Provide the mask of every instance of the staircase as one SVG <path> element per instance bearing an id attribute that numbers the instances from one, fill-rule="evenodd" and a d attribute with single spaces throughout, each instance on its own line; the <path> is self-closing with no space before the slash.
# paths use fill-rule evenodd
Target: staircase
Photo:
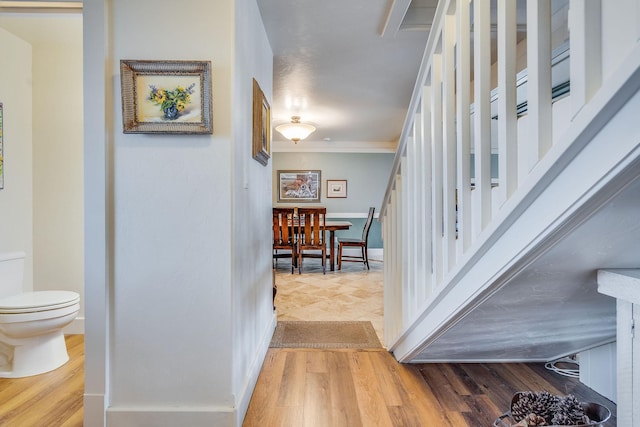
<path id="1" fill-rule="evenodd" d="M 571 0 L 564 2 L 526 1 L 526 13 L 518 7 L 525 2 L 498 0 L 494 11 L 489 0 L 443 0 L 439 2 L 381 209 L 385 262 L 385 344 L 400 362 L 470 362 L 547 361 L 616 341 L 616 300 L 598 292 L 597 269 L 638 268 L 640 260 L 640 74 L 640 1 L 614 2 Z"/>

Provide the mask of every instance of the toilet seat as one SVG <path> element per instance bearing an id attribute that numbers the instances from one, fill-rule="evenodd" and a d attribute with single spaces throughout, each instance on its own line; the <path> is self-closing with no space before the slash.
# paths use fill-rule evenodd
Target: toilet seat
<path id="1" fill-rule="evenodd" d="M 54 310 L 67 307 L 78 304 L 79 300 L 79 294 L 71 291 L 37 291 L 35 292 L 28 292 L 11 296 L 0 298 L 0 314 L 8 314 L 31 313 Z"/>

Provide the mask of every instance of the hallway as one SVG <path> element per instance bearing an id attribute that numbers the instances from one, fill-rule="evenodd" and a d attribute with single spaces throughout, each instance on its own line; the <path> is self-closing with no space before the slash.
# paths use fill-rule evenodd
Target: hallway
<path id="1" fill-rule="evenodd" d="M 545 390 L 558 395 L 574 394 L 579 400 L 599 403 L 609 408 L 614 415 L 605 427 L 616 426 L 614 404 L 591 390 L 575 379 L 561 376 L 545 369 L 543 364 L 399 364 L 385 349 L 357 350 L 282 349 L 270 348 L 267 354 L 243 426 L 247 427 L 268 426 L 332 427 L 336 426 L 467 427 L 489 426 L 508 409 L 514 393 L 524 390 Z M 343 266 L 343 271 L 322 273 L 319 261 L 313 260 L 305 263 L 302 275 L 291 274 L 287 260 L 280 260 L 276 274 L 278 292 L 275 303 L 279 320 L 367 320 L 372 322 L 381 341 L 383 336 L 382 262 L 372 262 L 370 271 L 363 270 L 360 264 L 350 263 Z"/>

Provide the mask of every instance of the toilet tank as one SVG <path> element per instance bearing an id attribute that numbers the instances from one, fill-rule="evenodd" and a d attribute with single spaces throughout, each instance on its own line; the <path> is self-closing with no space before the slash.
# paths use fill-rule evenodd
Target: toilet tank
<path id="1" fill-rule="evenodd" d="M 25 252 L 11 252 L 9 253 L 0 253 L 0 297 L 3 297 L 17 294 L 22 292 L 22 286 L 24 270 L 24 264 Z"/>

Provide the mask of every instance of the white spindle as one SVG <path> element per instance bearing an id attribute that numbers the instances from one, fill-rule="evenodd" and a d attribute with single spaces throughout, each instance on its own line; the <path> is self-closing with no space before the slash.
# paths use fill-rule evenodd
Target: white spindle
<path id="1" fill-rule="evenodd" d="M 413 302 L 411 292 L 412 287 L 409 281 L 409 276 L 408 271 L 410 267 L 408 257 L 410 241 L 411 241 L 408 219 L 408 213 L 406 208 L 408 200 L 407 181 L 407 159 L 404 155 L 401 162 L 401 172 L 396 183 L 396 187 L 399 197 L 399 201 L 397 209 L 398 218 L 400 222 L 401 250 L 401 255 L 400 264 L 403 301 L 403 312 L 405 313 L 404 320 L 412 313 Z"/>
<path id="2" fill-rule="evenodd" d="M 640 41 L 640 0 L 636 0 L 635 3 L 635 12 L 636 20 L 635 18 L 637 35 L 636 41 Z"/>
<path id="3" fill-rule="evenodd" d="M 417 306 L 422 300 L 424 293 L 424 244 L 423 237 L 425 228 L 423 210 L 424 199 L 423 188 L 423 178 L 424 170 L 422 162 L 422 154 L 424 138 L 423 135 L 423 123 L 422 114 L 418 112 L 414 116 L 413 136 L 414 148 L 414 163 L 415 169 L 414 173 L 415 185 L 415 205 L 412 207 L 415 213 L 414 238 L 415 251 L 414 264 L 415 275 L 416 279 L 415 284 L 415 302 Z"/>
<path id="4" fill-rule="evenodd" d="M 415 234 L 417 213 L 415 204 L 416 200 L 416 192 L 415 175 L 416 171 L 415 144 L 415 132 L 414 136 L 407 139 L 406 150 L 406 156 L 403 163 L 403 172 L 406 168 L 406 173 L 403 173 L 404 181 L 403 193 L 406 195 L 403 204 L 406 223 L 405 229 L 407 238 L 406 243 L 406 262 L 407 264 L 405 280 L 407 284 L 407 299 L 410 305 L 410 310 L 414 312 L 416 304 L 415 298 L 416 276 L 415 266 L 416 256 L 416 240 L 407 236 Z"/>
<path id="5" fill-rule="evenodd" d="M 471 243 L 472 233 L 471 225 L 470 158 L 470 106 L 471 78 L 470 67 L 471 63 L 470 48 L 470 9 L 468 0 L 457 0 L 456 8 L 457 20 L 456 52 L 457 56 L 457 117 L 456 121 L 457 131 L 457 204 L 458 210 L 457 214 L 458 220 L 458 254 L 462 255 L 467 250 Z"/>
<path id="6" fill-rule="evenodd" d="M 443 161 L 443 206 L 444 210 L 443 221 L 444 235 L 443 260 L 445 273 L 449 272 L 455 265 L 456 259 L 456 222 L 455 201 L 456 179 L 456 142 L 455 105 L 456 101 L 455 94 L 455 51 L 456 19 L 455 15 L 446 15 L 444 24 L 442 41 L 443 57 L 443 131 L 444 154 Z"/>
<path id="7" fill-rule="evenodd" d="M 569 12 L 570 48 L 570 72 L 572 117 L 574 117 L 591 98 L 601 85 L 601 60 L 602 56 L 601 45 L 601 0 L 571 0 Z"/>
<path id="8" fill-rule="evenodd" d="M 423 88 L 421 101 L 422 131 L 423 138 L 422 143 L 422 154 L 421 158 L 422 170 L 422 177 L 421 189 L 422 205 L 421 218 L 423 222 L 423 233 L 420 237 L 422 241 L 423 251 L 423 257 L 422 262 L 424 266 L 423 285 L 419 288 L 417 297 L 421 303 L 431 295 L 434 286 L 432 273 L 433 265 L 432 226 L 432 205 L 432 162 L 431 139 L 432 124 L 431 121 L 431 88 L 427 86 Z"/>
<path id="9" fill-rule="evenodd" d="M 403 273 L 404 241 L 406 240 L 407 236 L 402 235 L 403 225 L 402 186 L 402 181 L 401 174 L 396 175 L 396 182 L 395 186 L 396 190 L 394 194 L 395 198 L 394 207 L 396 241 L 396 263 L 395 280 L 397 285 L 398 295 L 397 308 L 398 306 L 398 322 L 401 328 L 407 317 L 404 302 L 404 278 Z"/>
<path id="10" fill-rule="evenodd" d="M 527 81 L 528 123 L 528 133 L 531 143 L 537 146 L 537 159 L 542 159 L 552 145 L 552 119 L 551 96 L 551 0 L 527 0 L 527 67 L 528 77 Z"/>
<path id="11" fill-rule="evenodd" d="M 518 185 L 517 156 L 517 148 L 516 75 L 516 2 L 509 0 L 498 0 L 498 9 L 498 143 L 499 179 L 498 196 L 500 205 L 512 195 Z"/>
<path id="12" fill-rule="evenodd" d="M 441 54 L 434 54 L 432 58 L 431 77 L 431 123 L 432 167 L 432 225 L 433 263 L 434 285 L 438 286 L 442 280 L 443 274 L 443 233 L 442 192 L 443 179 L 442 174 L 443 170 L 442 163 L 443 142 L 442 111 L 442 80 L 441 76 L 442 66 L 442 61 Z"/>
<path id="13" fill-rule="evenodd" d="M 491 148 L 491 118 L 490 103 L 491 67 L 490 0 L 474 0 L 474 29 L 473 33 L 474 41 L 474 146 L 475 168 L 475 192 L 474 199 L 477 206 L 474 206 L 474 235 L 477 236 L 486 226 L 489 222 L 491 217 L 491 178 L 490 174 Z"/>

